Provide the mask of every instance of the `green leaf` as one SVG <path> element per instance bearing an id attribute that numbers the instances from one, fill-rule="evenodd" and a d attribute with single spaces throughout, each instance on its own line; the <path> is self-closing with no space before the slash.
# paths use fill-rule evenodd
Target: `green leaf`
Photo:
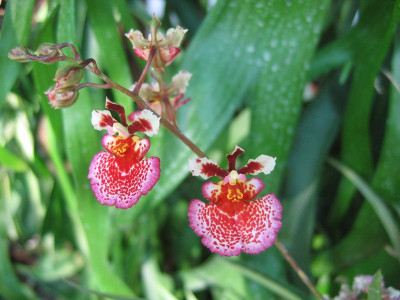
<path id="1" fill-rule="evenodd" d="M 253 158 L 263 153 L 277 157 L 277 164 L 273 173 L 265 178 L 264 182 L 269 192 L 277 192 L 287 161 L 301 107 L 303 90 L 306 83 L 306 77 L 311 59 L 318 41 L 323 22 L 329 5 L 329 1 L 311 1 L 299 2 L 268 1 L 264 3 L 260 2 L 250 4 L 257 9 L 251 14 L 256 21 L 250 33 L 253 37 L 253 41 L 246 46 L 244 55 L 253 57 L 249 67 L 259 66 L 257 76 L 253 87 L 255 93 L 250 95 L 251 119 L 251 127 L 247 147 L 246 157 Z"/>
<path id="2" fill-rule="evenodd" d="M 352 48 L 354 59 L 354 69 L 350 92 L 343 125 L 342 144 L 342 158 L 343 162 L 363 177 L 367 179 L 371 178 L 373 170 L 373 164 L 370 134 L 370 118 L 373 101 L 374 85 L 375 79 L 391 43 L 396 26 L 400 16 L 400 10 L 399 1 L 394 1 L 390 0 L 378 2 L 371 0 L 361 2 L 360 13 L 360 18 L 357 25 L 349 33 L 346 38 L 352 40 Z M 345 181 L 338 193 L 337 201 L 348 202 L 353 195 L 354 191 L 349 187 L 349 183 Z"/>
<path id="3" fill-rule="evenodd" d="M 372 105 L 374 86 L 374 81 L 384 58 L 391 43 L 400 13 L 399 1 L 394 1 L 390 0 L 377 2 L 373 0 L 362 2 L 360 13 L 360 19 L 356 27 L 349 34 L 349 38 L 354 40 L 353 52 L 358 54 L 354 56 L 354 73 L 347 107 L 343 127 L 343 150 L 342 152 L 343 162 L 352 168 L 362 176 L 371 176 L 372 168 L 372 159 L 369 134 L 370 116 Z"/>
<path id="4" fill-rule="evenodd" d="M 379 194 L 390 203 L 397 205 L 400 193 L 400 164 L 398 163 L 400 160 L 400 151 L 398 151 L 398 146 L 400 143 L 400 91 L 399 87 L 400 81 L 400 37 L 398 33 L 395 38 L 394 49 L 392 61 L 392 73 L 391 77 L 392 81 L 389 101 L 388 116 L 387 120 L 383 145 L 372 185 Z"/>
<path id="5" fill-rule="evenodd" d="M 3 280 L 0 280 L 0 295 L 6 299 L 35 299 L 34 293 L 26 286 L 20 282 L 15 272 L 13 264 L 11 262 L 9 254 L 9 247 L 8 243 L 9 237 L 7 233 L 13 225 L 12 217 L 7 206 L 5 199 L 11 199 L 11 189 L 9 177 L 6 173 L 0 174 L 0 199 L 2 199 L 0 202 L 0 270 L 0 276 Z"/>
<path id="6" fill-rule="evenodd" d="M 109 215 L 109 209 L 98 204 L 92 193 L 87 177 L 89 165 L 94 155 L 98 151 L 100 144 L 100 140 L 97 133 L 93 128 L 90 121 L 92 108 L 94 104 L 87 90 L 81 90 L 78 102 L 73 106 L 62 111 L 67 155 L 71 164 L 73 174 L 75 182 L 76 194 L 79 198 L 79 217 L 81 218 L 87 241 L 87 250 L 82 244 L 84 254 L 87 258 L 89 262 L 91 273 L 90 280 L 95 287 L 103 292 L 127 296 L 133 296 L 132 292 L 121 279 L 118 275 L 113 273 L 108 262 L 108 254 L 111 230 Z M 76 34 L 77 30 L 75 26 L 75 6 L 73 1 L 64 0 L 60 0 L 60 15 L 57 34 L 57 38 L 59 42 L 71 42 L 79 48 Z"/>
<path id="7" fill-rule="evenodd" d="M 117 30 L 118 26 L 113 16 L 112 3 L 106 0 L 86 0 L 88 11 L 87 11 L 92 30 L 93 30 L 99 50 L 99 59 L 95 58 L 103 72 L 105 71 L 112 80 L 127 88 L 129 88 L 133 83 L 127 60 L 121 42 L 121 38 L 125 38 L 125 36 L 121 37 Z M 133 104 L 133 100 L 127 96 L 116 91 L 114 93 L 115 101 L 123 105 L 128 113 L 132 112 Z M 105 99 L 99 99 L 100 103 L 105 103 Z"/>
<path id="8" fill-rule="evenodd" d="M 343 174 L 350 182 L 356 186 L 361 193 L 372 207 L 374 211 L 383 225 L 397 253 L 397 256 L 400 256 L 400 232 L 399 227 L 394 218 L 391 212 L 388 208 L 384 200 L 357 174 L 351 169 L 342 164 L 338 161 L 331 158 L 327 160 L 332 166 Z"/>
<path id="9" fill-rule="evenodd" d="M 17 172 L 23 172 L 27 170 L 28 166 L 25 161 L 8 150 L 4 147 L 0 147 L 0 164 L 4 165 L 4 166 L 13 170 Z"/>
<path id="10" fill-rule="evenodd" d="M 381 300 L 382 298 L 382 282 L 383 280 L 382 275 L 380 270 L 378 270 L 374 275 L 373 279 L 369 287 L 368 294 L 368 300 Z"/>
<path id="11" fill-rule="evenodd" d="M 285 244 L 289 251 L 303 270 L 307 272 L 309 267 L 311 256 L 310 250 L 312 237 L 314 233 L 317 214 L 317 205 L 321 205 L 321 202 L 317 203 L 319 199 L 318 192 L 318 188 L 321 182 L 321 178 L 322 168 L 325 162 L 327 154 L 338 132 L 340 124 L 340 114 L 341 108 L 335 96 L 338 90 L 339 90 L 333 80 L 327 82 L 313 102 L 309 104 L 304 109 L 299 121 L 288 163 L 290 166 L 285 175 L 283 197 L 287 199 L 286 206 L 284 206 L 284 216 L 285 220 L 279 234 L 281 241 Z"/>
<path id="12" fill-rule="evenodd" d="M 274 294 L 284 299 L 304 299 L 290 288 L 276 280 L 268 276 L 237 262 L 236 258 L 222 258 L 218 256 L 212 256 L 210 259 L 201 265 L 195 268 L 181 272 L 180 275 L 183 281 L 185 289 L 193 291 L 198 291 L 210 286 L 215 289 L 221 291 L 225 297 L 243 298 L 254 297 L 254 290 L 251 292 L 247 290 L 241 278 L 243 276 L 258 283 L 265 288 L 269 290 Z"/>
<path id="13" fill-rule="evenodd" d="M 35 2 L 34 0 L 29 0 L 25 1 L 10 1 L 7 5 L 6 12 L 2 24 L 0 40 L 0 87 L 0 108 L 2 107 L 5 98 L 18 76 L 21 70 L 21 65 L 17 62 L 9 60 L 7 55 L 8 51 L 17 46 L 27 44 L 30 33 L 31 18 L 33 9 Z"/>

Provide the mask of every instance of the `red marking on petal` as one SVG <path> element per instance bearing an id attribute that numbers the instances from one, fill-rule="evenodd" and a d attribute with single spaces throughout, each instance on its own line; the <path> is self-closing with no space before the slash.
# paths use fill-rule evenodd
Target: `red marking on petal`
<path id="1" fill-rule="evenodd" d="M 147 160 L 137 161 L 125 159 L 121 159 L 108 152 L 103 151 L 95 155 L 90 165 L 88 177 L 91 181 L 92 189 L 98 201 L 102 204 L 124 209 L 129 208 L 137 202 L 141 196 L 147 194 L 153 187 L 160 177 L 160 160 L 156 157 L 151 157 Z"/>
<path id="2" fill-rule="evenodd" d="M 140 58 L 146 61 L 147 61 L 150 53 L 150 50 L 146 49 L 145 50 L 138 48 L 137 48 L 133 50 L 135 54 L 136 55 Z"/>
<path id="3" fill-rule="evenodd" d="M 113 111 L 117 112 L 119 115 L 121 120 L 121 124 L 126 127 L 127 127 L 127 124 L 125 110 L 123 106 L 118 104 L 111 101 L 107 98 L 105 107 L 110 110 Z"/>
<path id="4" fill-rule="evenodd" d="M 212 204 L 206 204 L 199 200 L 193 200 L 190 202 L 188 214 L 190 226 L 198 236 L 202 237 L 202 243 L 212 251 L 221 255 L 226 256 L 239 255 L 242 247 L 240 238 L 235 227 L 235 219 L 229 216 L 220 211 L 216 205 Z"/>
<path id="5" fill-rule="evenodd" d="M 132 124 L 128 126 L 128 129 L 131 134 L 132 134 L 136 132 L 141 132 L 152 131 L 153 129 L 152 123 L 147 120 L 142 118 L 137 118 Z"/>
<path id="6" fill-rule="evenodd" d="M 160 49 L 160 56 L 162 61 L 166 63 L 167 63 L 167 65 L 171 63 L 174 59 L 180 52 L 180 49 L 175 47 L 171 47 L 167 49 Z"/>
<path id="7" fill-rule="evenodd" d="M 223 177 L 227 176 L 228 172 L 225 170 L 224 170 L 217 165 L 212 163 L 203 163 L 201 167 L 201 173 L 208 177 L 217 176 Z"/>
<path id="8" fill-rule="evenodd" d="M 148 151 L 150 147 L 150 141 L 146 138 L 141 139 L 137 136 L 133 136 L 126 138 L 120 135 L 118 136 L 109 135 L 105 135 L 102 140 L 102 144 L 106 149 L 108 151 L 117 157 L 127 160 L 133 160 L 138 161 L 142 160 Z"/>
<path id="9" fill-rule="evenodd" d="M 260 163 L 256 161 L 249 161 L 246 165 L 238 170 L 238 173 L 243 174 L 252 174 L 258 172 L 262 170 L 264 166 Z"/>
<path id="10" fill-rule="evenodd" d="M 264 186 L 264 184 L 262 180 L 256 177 L 253 178 L 243 183 L 244 188 L 243 193 L 244 193 L 244 197 L 242 198 L 246 199 L 246 201 L 252 200 L 263 190 Z"/>
<path id="11" fill-rule="evenodd" d="M 242 251 L 249 254 L 257 254 L 272 246 L 276 239 L 279 230 L 282 225 L 280 221 L 282 214 L 281 216 L 282 207 L 279 201 L 274 194 L 269 194 L 264 197 L 249 203 L 237 217 L 236 226 L 242 242 Z"/>
<path id="12" fill-rule="evenodd" d="M 221 184 L 219 183 L 207 182 L 203 184 L 202 189 L 203 196 L 209 201 L 215 203 L 213 204 L 218 204 L 222 203 L 223 199 L 221 199 L 222 190 L 221 189 Z"/>
<path id="13" fill-rule="evenodd" d="M 107 126 L 113 126 L 113 124 L 117 122 L 112 116 L 108 115 L 102 114 L 99 122 L 99 126 L 105 128 Z"/>
<path id="14" fill-rule="evenodd" d="M 135 111 L 128 115 L 128 121 L 132 123 L 133 121 L 134 123 L 135 117 L 136 117 L 140 115 L 141 113 L 141 111 L 139 110 L 137 111 Z"/>
<path id="15" fill-rule="evenodd" d="M 228 168 L 229 172 L 236 169 L 236 161 L 238 156 L 244 153 L 244 150 L 236 145 L 234 151 L 229 154 L 226 156 L 228 160 Z M 239 171 L 238 173 L 240 173 Z"/>

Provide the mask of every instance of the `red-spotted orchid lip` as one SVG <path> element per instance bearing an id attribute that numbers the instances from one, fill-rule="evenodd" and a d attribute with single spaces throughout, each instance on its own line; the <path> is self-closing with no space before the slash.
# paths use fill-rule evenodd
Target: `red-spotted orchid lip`
<path id="1" fill-rule="evenodd" d="M 229 165 L 227 170 L 222 169 L 215 161 L 206 158 L 190 159 L 189 164 L 189 170 L 195 176 L 200 176 L 205 179 L 214 176 L 219 176 L 222 180 L 216 183 L 210 182 L 203 183 L 202 194 L 211 203 L 207 204 L 199 200 L 195 199 L 190 202 L 188 214 L 190 225 L 194 232 L 202 238 L 202 243 L 213 252 L 226 256 L 239 255 L 242 251 L 249 254 L 256 254 L 263 251 L 274 243 L 279 230 L 282 225 L 280 221 L 282 208 L 280 203 L 274 194 L 269 194 L 259 199 L 254 200 L 264 187 L 262 180 L 256 177 L 246 180 L 246 174 L 255 175 L 261 173 L 269 174 L 275 166 L 275 158 L 265 155 L 261 155 L 255 159 L 250 159 L 245 166 L 237 170 L 235 165 L 237 157 L 245 151 L 237 145 L 233 152 L 227 155 Z"/>
<path id="2" fill-rule="evenodd" d="M 107 151 L 102 151 L 94 156 L 90 166 L 88 177 L 91 181 L 92 189 L 97 199 L 101 204 L 112 206 L 114 205 L 118 208 L 129 208 L 137 202 L 141 196 L 146 194 L 151 190 L 158 180 L 160 176 L 160 160 L 156 157 L 144 158 L 150 146 L 148 138 L 141 139 L 136 136 L 125 138 L 121 136 L 104 135 L 102 143 Z"/>
<path id="3" fill-rule="evenodd" d="M 249 254 L 257 254 L 272 246 L 275 241 L 278 232 L 282 224 L 280 223 L 282 207 L 280 203 L 273 193 L 251 202 L 239 202 L 230 209 L 226 206 L 211 204 L 206 204 L 199 200 L 195 199 L 190 202 L 188 214 L 190 225 L 196 234 L 202 238 L 202 243 L 213 252 L 225 256 L 236 256 L 243 252 Z"/>

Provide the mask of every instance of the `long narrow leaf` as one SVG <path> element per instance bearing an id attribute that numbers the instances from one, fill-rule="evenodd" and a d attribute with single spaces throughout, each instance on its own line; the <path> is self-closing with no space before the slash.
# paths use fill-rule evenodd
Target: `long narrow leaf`
<path id="1" fill-rule="evenodd" d="M 392 214 L 385 203 L 385 201 L 356 173 L 354 171 L 338 161 L 332 158 L 329 158 L 328 161 L 333 167 L 339 171 L 353 184 L 354 184 L 373 208 L 379 219 L 383 225 L 397 253 L 397 256 L 400 256 L 400 233 L 399 226 L 396 222 Z"/>

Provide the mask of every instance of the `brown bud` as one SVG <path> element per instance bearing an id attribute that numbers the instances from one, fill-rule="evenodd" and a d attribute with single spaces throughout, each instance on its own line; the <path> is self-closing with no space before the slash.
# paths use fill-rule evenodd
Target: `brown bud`
<path id="1" fill-rule="evenodd" d="M 79 94 L 79 93 L 75 88 L 69 89 L 58 89 L 57 90 L 56 85 L 54 85 L 48 89 L 45 93 L 47 97 L 50 101 L 49 102 L 50 105 L 55 109 L 63 108 L 71 106 L 77 101 Z"/>
<path id="2" fill-rule="evenodd" d="M 68 65 L 70 66 L 65 66 L 58 69 L 53 80 L 56 81 L 56 88 L 58 89 L 62 89 L 70 87 L 74 87 L 78 85 L 82 79 L 83 77 L 83 69 L 82 67 L 78 65 L 73 65 L 75 66 Z"/>
<path id="3" fill-rule="evenodd" d="M 56 45 L 48 43 L 43 43 L 45 44 L 41 44 L 36 51 L 35 54 L 40 57 L 52 57 L 57 56 L 60 54 L 56 46 Z"/>
<path id="4" fill-rule="evenodd" d="M 21 62 L 25 62 L 29 61 L 29 60 L 28 56 L 32 54 L 30 52 L 26 47 L 22 46 L 19 46 L 12 49 L 8 52 L 8 58 L 15 61 Z"/>

